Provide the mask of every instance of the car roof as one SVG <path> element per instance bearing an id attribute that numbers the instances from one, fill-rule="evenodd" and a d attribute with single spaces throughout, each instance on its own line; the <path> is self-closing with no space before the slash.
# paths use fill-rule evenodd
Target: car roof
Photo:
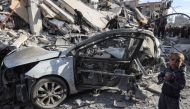
<path id="1" fill-rule="evenodd" d="M 149 37 L 153 40 L 154 40 L 154 36 L 152 32 L 147 30 L 141 29 L 116 29 L 114 30 L 103 32 L 102 32 L 91 37 L 77 44 L 72 48 L 75 49 L 82 46 L 94 41 L 101 39 L 105 39 L 109 36 L 112 35 L 116 34 L 114 35 L 119 35 L 119 34 L 127 37 L 129 36 L 125 34 L 130 33 L 140 33 L 145 35 L 142 37 L 140 37 L 146 39 L 144 38 Z"/>

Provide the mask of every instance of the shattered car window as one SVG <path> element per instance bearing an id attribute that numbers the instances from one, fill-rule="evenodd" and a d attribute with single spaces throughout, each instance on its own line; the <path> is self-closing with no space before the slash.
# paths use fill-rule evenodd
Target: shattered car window
<path id="1" fill-rule="evenodd" d="M 139 40 L 137 39 L 131 38 L 129 42 L 128 52 L 129 56 L 130 57 L 131 57 L 135 50 L 139 42 Z"/>
<path id="2" fill-rule="evenodd" d="M 79 57 L 85 57 L 102 58 L 115 58 L 117 59 L 130 58 L 134 52 L 139 42 L 139 39 L 132 38 L 128 37 L 118 37 L 114 38 L 108 39 L 95 43 L 83 48 L 84 49 L 79 50 L 79 54 L 78 52 Z"/>
<path id="3" fill-rule="evenodd" d="M 132 75 L 139 75 L 140 71 L 135 67 L 134 69 L 131 65 L 136 63 L 131 63 L 132 61 L 131 60 L 134 55 L 135 51 L 140 48 L 138 48 L 142 41 L 140 38 L 121 35 L 116 35 L 114 36 L 109 36 L 109 37 L 102 40 L 92 42 L 88 45 L 82 46 L 77 53 L 76 63 L 77 73 L 76 71 L 77 80 L 79 84 L 96 86 L 114 86 L 119 83 L 120 79 L 121 79 L 120 75 L 127 75 L 125 76 Z M 132 73 L 131 69 L 133 69 Z"/>

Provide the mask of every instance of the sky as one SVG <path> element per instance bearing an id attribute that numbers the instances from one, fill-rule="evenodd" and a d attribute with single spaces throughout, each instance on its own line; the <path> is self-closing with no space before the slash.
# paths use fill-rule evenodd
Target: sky
<path id="1" fill-rule="evenodd" d="M 175 11 L 180 13 L 184 13 L 189 15 L 190 17 L 190 0 L 173 0 L 173 1 L 172 5 L 173 9 L 171 8 L 169 9 L 169 13 L 175 13 Z M 162 0 L 140 0 L 140 3 L 151 2 L 157 2 Z"/>

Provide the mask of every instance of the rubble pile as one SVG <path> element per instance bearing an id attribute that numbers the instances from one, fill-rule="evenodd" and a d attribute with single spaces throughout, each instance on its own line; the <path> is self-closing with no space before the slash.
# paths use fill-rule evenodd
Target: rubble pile
<path id="1" fill-rule="evenodd" d="M 1 32 L 5 33 L 5 35 L 0 35 L 3 37 L 0 41 L 1 42 L 7 45 L 11 45 L 17 40 L 18 45 L 15 46 L 18 48 L 24 46 L 28 47 L 29 46 L 36 46 L 45 47 L 49 46 L 52 50 L 62 50 L 61 46 L 67 47 L 71 45 L 79 42 L 89 37 L 98 32 L 104 31 L 109 29 L 138 27 L 140 21 L 141 22 L 146 23 L 146 18 L 139 12 L 137 8 L 125 3 L 121 3 L 117 1 L 102 1 L 100 2 L 92 1 L 85 4 L 85 1 L 71 0 L 43 0 L 39 1 L 29 0 L 27 3 L 26 0 L 4 0 L 0 2 L 0 16 Z M 63 43 L 56 45 L 60 40 L 65 41 Z M 23 38 L 23 35 L 20 33 L 24 34 L 25 38 L 21 41 L 19 39 Z M 116 15 L 119 19 L 113 20 Z M 118 27 L 114 26 L 118 24 Z"/>

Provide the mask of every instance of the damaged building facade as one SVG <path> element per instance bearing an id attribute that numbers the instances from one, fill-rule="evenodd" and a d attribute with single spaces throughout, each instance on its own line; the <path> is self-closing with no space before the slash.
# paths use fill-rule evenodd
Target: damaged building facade
<path id="1" fill-rule="evenodd" d="M 142 3 L 137 6 L 141 9 L 141 12 L 150 19 L 155 19 L 157 15 L 157 19 L 160 15 L 166 15 L 168 14 L 168 10 L 171 5 L 172 1 L 168 0 L 163 1 L 165 0 L 158 2 L 152 2 Z"/>

